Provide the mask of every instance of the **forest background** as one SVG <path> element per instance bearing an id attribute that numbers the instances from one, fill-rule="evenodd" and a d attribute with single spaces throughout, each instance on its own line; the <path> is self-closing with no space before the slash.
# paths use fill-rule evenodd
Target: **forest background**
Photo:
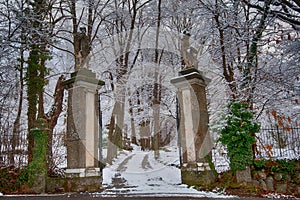
<path id="1" fill-rule="evenodd" d="M 55 135 L 61 135 L 64 139 L 66 130 L 66 109 L 70 98 L 62 86 L 62 81 L 69 77 L 71 73 L 82 67 L 87 67 L 96 73 L 98 78 L 105 81 L 105 86 L 100 90 L 103 121 L 110 141 L 117 144 L 126 132 L 133 141 L 139 138 L 139 129 L 146 123 L 150 123 L 152 134 L 165 132 L 163 136 L 156 139 L 161 143 L 170 144 L 171 133 L 176 132 L 176 89 L 169 83 L 183 67 L 181 38 L 187 33 L 191 35 L 190 44 L 198 62 L 198 69 L 211 80 L 207 90 L 211 132 L 218 139 L 218 130 L 226 123 L 222 116 L 229 112 L 226 108 L 231 99 L 247 103 L 250 111 L 255 113 L 255 118 L 263 126 L 278 126 L 287 130 L 299 126 L 300 62 L 299 57 L 300 2 L 296 0 L 171 0 L 44 0 L 1 0 L 0 6 L 0 128 L 2 153 L 0 160 L 3 165 L 25 165 L 32 160 L 33 139 L 28 132 L 32 129 L 37 118 L 45 118 L 48 122 L 50 130 L 48 153 L 49 171 L 53 171 L 57 166 L 55 159 Z M 107 154 L 110 160 L 116 155 L 116 148 Z M 28 134 L 26 148 L 20 141 Z"/>

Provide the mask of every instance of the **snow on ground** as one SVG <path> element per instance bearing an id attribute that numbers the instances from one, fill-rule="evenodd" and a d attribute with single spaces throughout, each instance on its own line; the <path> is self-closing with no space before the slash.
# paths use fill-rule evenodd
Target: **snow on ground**
<path id="1" fill-rule="evenodd" d="M 125 151 L 119 152 L 118 158 L 114 161 L 113 165 L 106 166 L 103 171 L 103 186 L 105 190 L 97 195 L 100 195 L 144 195 L 169 196 L 180 196 L 203 197 L 230 198 L 231 196 L 209 192 L 198 191 L 181 183 L 181 171 L 175 166 L 179 164 L 178 151 L 174 148 L 170 148 L 160 151 L 160 158 L 157 160 L 154 159 L 154 151 L 141 151 L 139 147 L 135 146 L 133 152 Z"/>

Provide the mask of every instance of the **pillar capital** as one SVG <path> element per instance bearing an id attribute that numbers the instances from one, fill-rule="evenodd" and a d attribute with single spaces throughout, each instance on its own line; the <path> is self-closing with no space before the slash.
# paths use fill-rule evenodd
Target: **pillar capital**
<path id="1" fill-rule="evenodd" d="M 96 78 L 96 74 L 90 70 L 85 68 L 80 68 L 78 71 L 71 73 L 71 78 L 63 82 L 63 84 L 66 89 L 70 89 L 74 87 L 75 86 L 79 86 L 77 85 L 88 87 L 97 85 L 95 86 L 99 87 L 105 84 L 105 82 Z"/>
<path id="2" fill-rule="evenodd" d="M 210 83 L 211 80 L 210 79 L 205 77 L 202 72 L 194 68 L 190 68 L 179 72 L 178 74 L 179 76 L 172 79 L 171 78 L 171 83 L 177 88 L 182 90 L 183 89 L 190 88 L 192 84 L 193 85 L 195 84 L 197 85 L 201 85 L 205 87 L 206 85 Z"/>

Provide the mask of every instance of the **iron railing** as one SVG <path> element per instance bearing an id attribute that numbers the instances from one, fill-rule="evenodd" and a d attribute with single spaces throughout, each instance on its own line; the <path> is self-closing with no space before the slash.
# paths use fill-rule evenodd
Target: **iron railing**
<path id="1" fill-rule="evenodd" d="M 17 135 L 7 134 L 1 134 L 0 137 L 0 167 L 9 166 L 22 167 L 27 166 L 28 147 L 27 132 L 22 132 Z M 53 164 L 58 167 L 62 167 L 66 166 L 66 149 L 64 145 L 64 139 L 65 135 L 61 133 L 54 133 L 53 136 L 53 143 L 52 147 L 53 157 Z"/>
<path id="2" fill-rule="evenodd" d="M 256 134 L 257 143 L 256 152 L 256 158 L 285 159 L 300 159 L 300 127 L 287 127 L 271 126 L 267 127 L 261 129 L 260 133 Z"/>
<path id="3" fill-rule="evenodd" d="M 275 126 L 271 126 L 262 128 L 260 132 L 256 134 L 257 143 L 256 144 L 256 158 L 261 159 L 300 159 L 300 127 L 286 127 L 284 128 Z M 27 165 L 27 132 L 22 132 L 17 136 L 8 135 L 2 134 L 0 136 L 0 167 L 14 165 L 17 167 L 22 167 Z M 53 138 L 53 156 L 54 162 L 57 167 L 66 167 L 66 149 L 64 145 L 64 139 L 65 135 L 61 133 L 54 133 Z M 217 143 L 213 151 L 213 160 L 216 165 L 220 168 L 219 171 L 223 171 L 229 167 L 229 160 L 227 156 L 227 151 L 222 144 Z M 12 162 L 12 158 L 14 159 Z"/>

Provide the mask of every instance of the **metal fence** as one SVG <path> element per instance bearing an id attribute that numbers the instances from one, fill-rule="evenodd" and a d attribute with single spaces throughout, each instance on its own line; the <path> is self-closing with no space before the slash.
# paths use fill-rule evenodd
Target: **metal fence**
<path id="1" fill-rule="evenodd" d="M 261 128 L 261 132 L 256 134 L 256 155 L 255 155 L 257 159 L 300 159 L 300 127 L 294 127 L 284 128 L 276 126 L 275 126 Z M 216 171 L 221 172 L 226 171 L 230 169 L 229 165 L 230 161 L 228 155 L 227 148 L 218 141 L 212 151 L 213 161 L 215 165 Z"/>
<path id="2" fill-rule="evenodd" d="M 260 133 L 256 134 L 257 143 L 256 152 L 256 158 L 271 159 L 300 159 L 300 127 L 295 127 L 285 128 L 274 126 L 276 127 L 266 127 L 261 129 Z M 27 165 L 27 133 L 22 131 L 18 136 L 6 135 L 0 134 L 0 166 L 7 166 L 14 165 L 17 167 L 22 167 Z M 65 135 L 60 132 L 53 134 L 53 160 L 56 167 L 61 168 L 66 167 L 66 149 L 64 145 L 64 139 Z M 229 168 L 229 160 L 227 156 L 227 151 L 225 147 L 218 142 L 213 150 L 213 159 L 218 168 L 220 168 L 219 171 L 223 171 Z"/>
<path id="3" fill-rule="evenodd" d="M 1 134 L 0 137 L 0 167 L 7 166 L 11 166 L 13 165 L 17 167 L 22 167 L 27 166 L 28 147 L 27 132 L 21 132 L 21 133 L 17 135 Z M 62 168 L 66 166 L 66 148 L 64 145 L 64 139 L 65 135 L 61 133 L 58 133 L 54 132 L 53 137 L 53 143 L 52 147 L 53 157 L 53 164 L 58 168 Z"/>
<path id="4" fill-rule="evenodd" d="M 256 158 L 261 158 L 284 159 L 300 159 L 300 127 L 287 127 L 271 126 L 267 127 L 261 129 L 260 133 L 256 134 L 257 144 Z"/>
<path id="5" fill-rule="evenodd" d="M 27 165 L 27 153 L 28 155 L 27 148 L 28 143 L 27 138 L 27 133 L 25 132 L 21 132 L 21 133 L 17 135 L 7 134 L 1 134 L 0 137 L 0 166 L 9 166 L 13 165 L 18 167 L 22 167 Z"/>

